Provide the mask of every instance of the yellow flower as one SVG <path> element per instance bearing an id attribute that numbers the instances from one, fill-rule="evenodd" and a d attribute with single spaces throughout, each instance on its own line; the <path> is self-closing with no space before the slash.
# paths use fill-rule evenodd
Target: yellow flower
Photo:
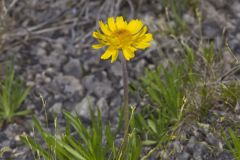
<path id="1" fill-rule="evenodd" d="M 93 32 L 92 36 L 98 40 L 99 44 L 96 44 L 92 46 L 95 49 L 99 49 L 105 46 L 107 46 L 108 47 L 101 57 L 101 59 L 105 60 L 110 58 L 111 56 L 111 63 L 112 63 L 117 60 L 118 55 L 118 51 L 121 50 L 125 59 L 128 60 L 132 59 L 135 55 L 136 54 L 134 52 L 138 49 L 142 49 L 142 50 L 149 47 L 152 40 L 152 34 L 148 33 L 147 32 L 147 28 L 143 23 L 142 21 L 136 19 L 132 20 L 128 23 L 124 20 L 122 16 L 118 16 L 117 18 L 116 16 L 116 20 L 112 17 L 108 18 L 108 21 L 106 25 L 102 21 L 98 21 L 101 29 L 101 33 L 98 29 L 96 32 Z"/>

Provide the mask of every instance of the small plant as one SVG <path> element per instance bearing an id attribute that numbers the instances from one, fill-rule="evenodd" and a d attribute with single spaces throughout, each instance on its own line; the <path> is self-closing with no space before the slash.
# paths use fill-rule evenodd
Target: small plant
<path id="1" fill-rule="evenodd" d="M 163 6 L 167 9 L 167 13 L 169 10 L 170 15 L 170 19 L 171 18 L 175 21 L 176 25 L 172 30 L 176 35 L 176 33 L 188 30 L 188 28 L 187 24 L 183 19 L 183 14 L 187 11 L 192 10 L 192 12 L 196 12 L 195 11 L 198 6 L 200 1 L 198 0 L 180 0 L 182 1 L 176 0 L 163 0 L 162 2 Z M 168 16 L 168 13 L 167 14 Z"/>
<path id="2" fill-rule="evenodd" d="M 230 138 L 228 139 L 226 135 L 227 134 L 223 134 L 225 140 L 228 148 L 230 149 L 230 151 L 233 155 L 236 160 L 240 159 L 240 139 L 239 135 L 235 134 L 237 133 L 235 132 L 230 128 L 229 127 L 228 131 Z"/>
<path id="3" fill-rule="evenodd" d="M 143 157 L 147 159 L 154 151 L 156 149 L 163 146 L 165 142 L 174 138 L 174 133 L 179 126 L 183 120 L 185 114 L 189 108 L 189 95 L 198 82 L 199 78 L 195 71 L 194 66 L 196 59 L 192 49 L 188 45 L 183 43 L 184 59 L 177 64 L 170 62 L 167 67 L 160 66 L 156 69 L 151 71 L 147 70 L 144 77 L 140 79 L 140 81 L 132 84 L 132 89 L 135 90 L 136 88 L 141 89 L 137 92 L 142 92 L 144 97 L 148 100 L 146 105 L 142 106 L 140 112 L 136 112 L 134 116 L 134 120 L 131 124 L 131 127 L 135 127 L 137 132 L 140 134 L 143 140 L 143 145 L 150 145 L 155 146 L 152 151 L 148 154 Z"/>
<path id="4" fill-rule="evenodd" d="M 27 88 L 24 86 L 24 82 L 20 80 L 15 78 L 15 72 L 13 68 L 14 67 L 8 67 L 6 74 L 4 78 L 0 80 L 0 121 L 4 121 L 9 122 L 15 117 L 19 116 L 23 116 L 31 112 L 27 109 L 22 110 L 20 107 L 21 107 L 21 105 L 26 98 L 29 93 L 30 89 L 31 88 Z"/>
<path id="5" fill-rule="evenodd" d="M 120 155 L 118 151 L 118 147 L 115 143 L 116 138 L 116 134 L 113 134 L 109 126 L 104 127 L 102 123 L 101 114 L 99 110 L 96 116 L 91 110 L 91 126 L 85 127 L 79 118 L 68 112 L 63 112 L 67 122 L 64 133 L 58 133 L 55 130 L 55 134 L 52 134 L 43 129 L 39 122 L 36 118 L 33 118 L 34 124 L 38 132 L 41 136 L 44 141 L 44 145 L 40 145 L 35 139 L 31 137 L 26 135 L 22 135 L 21 138 L 31 149 L 36 154 L 35 159 L 41 159 L 41 157 L 47 160 L 51 160 L 55 159 L 60 160 L 103 160 L 107 159 L 112 160 L 120 159 Z M 129 136 L 129 143 L 127 147 L 126 154 L 127 159 L 131 160 L 135 160 L 139 158 L 141 151 L 141 142 L 133 131 Z M 57 123 L 57 119 L 55 119 L 55 128 L 58 129 Z"/>
<path id="6" fill-rule="evenodd" d="M 185 75 L 184 70 L 184 65 L 180 64 L 181 65 L 170 64 L 170 66 L 166 68 L 160 66 L 157 70 L 151 71 L 146 71 L 146 76 L 141 79 L 141 83 L 139 85 L 143 88 L 145 93 L 150 101 L 149 105 L 145 105 L 140 113 L 136 113 L 134 117 L 134 125 L 137 131 L 141 134 L 144 139 L 143 144 L 148 145 L 152 145 L 157 144 L 164 141 L 169 138 L 168 132 L 170 131 L 170 127 L 175 126 L 182 118 L 183 112 L 185 105 L 185 83 L 189 82 L 183 80 Z"/>
<path id="7" fill-rule="evenodd" d="M 223 98 L 224 102 L 224 103 L 233 108 L 235 108 L 236 105 L 239 105 L 240 99 L 240 82 L 238 81 L 234 82 L 236 83 L 232 82 L 231 84 L 225 85 L 227 84 L 222 84 L 221 87 L 221 97 Z"/>
<path id="8" fill-rule="evenodd" d="M 3 147 L 2 149 L 1 147 L 0 154 L 0 159 L 3 158 L 4 153 L 9 151 L 11 149 L 8 147 Z"/>

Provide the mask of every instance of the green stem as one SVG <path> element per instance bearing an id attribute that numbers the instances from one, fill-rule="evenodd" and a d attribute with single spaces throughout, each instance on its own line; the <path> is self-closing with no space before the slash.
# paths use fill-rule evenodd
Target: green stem
<path id="1" fill-rule="evenodd" d="M 125 59 L 123 57 L 122 59 L 122 67 L 123 77 L 124 87 L 123 85 L 124 91 L 124 95 L 123 99 L 124 103 L 123 105 L 124 115 L 123 114 L 124 118 L 124 138 L 122 146 L 123 155 L 124 153 L 125 155 L 125 151 L 127 147 L 128 139 L 129 122 L 129 116 L 128 99 L 128 78 L 127 63 Z"/>

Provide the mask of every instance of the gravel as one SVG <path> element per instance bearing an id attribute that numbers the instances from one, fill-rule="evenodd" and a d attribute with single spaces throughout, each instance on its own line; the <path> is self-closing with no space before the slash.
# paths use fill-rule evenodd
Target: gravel
<path id="1" fill-rule="evenodd" d="M 44 110 L 39 95 L 41 95 L 47 103 L 47 112 L 60 114 L 62 110 L 67 110 L 77 114 L 84 119 L 89 119 L 88 113 L 90 105 L 99 107 L 104 118 L 110 121 L 116 121 L 118 109 L 122 104 L 122 67 L 119 61 L 111 65 L 108 61 L 100 61 L 99 58 L 103 51 L 96 51 L 91 48 L 92 40 L 91 35 L 92 31 L 96 29 L 96 21 L 114 15 L 122 14 L 129 18 L 133 15 L 142 19 L 149 25 L 150 32 L 155 33 L 154 41 L 152 47 L 145 51 L 138 51 L 136 58 L 131 64 L 128 64 L 130 80 L 135 80 L 144 73 L 145 68 L 154 68 L 159 64 L 165 65 L 169 63 L 169 59 L 176 59 L 179 52 L 177 49 L 179 44 L 172 38 L 159 34 L 162 30 L 161 25 L 165 25 L 162 18 L 165 12 L 162 5 L 157 1 L 147 1 L 147 0 L 123 2 L 114 10 L 110 3 L 104 3 L 100 0 L 87 1 L 83 1 L 67 5 L 68 0 L 62 0 L 58 2 L 46 0 L 28 2 L 27 0 L 17 1 L 16 9 L 9 11 L 14 22 L 12 33 L 14 37 L 9 36 L 4 42 L 7 44 L 4 52 L 0 55 L 0 61 L 6 61 L 14 57 L 14 64 L 17 69 L 17 73 L 25 80 L 27 85 L 32 87 L 31 93 L 24 105 L 34 110 L 34 115 L 40 119 L 44 119 Z M 227 117 L 233 117 L 233 119 L 239 122 L 239 117 L 221 108 L 215 110 L 209 111 L 211 116 L 201 122 L 191 123 L 178 137 L 184 137 L 167 143 L 168 149 L 159 151 L 155 155 L 162 155 L 163 159 L 190 160 L 232 160 L 233 156 L 223 148 L 225 142 L 220 138 L 219 133 L 212 131 L 211 124 L 215 124 L 216 128 L 223 125 L 219 119 L 223 114 Z M 201 6 L 203 13 L 203 23 L 201 27 L 197 24 L 198 22 L 190 12 L 186 12 L 182 18 L 191 26 L 193 34 L 198 34 L 202 33 L 203 39 L 214 43 L 215 48 L 221 48 L 226 40 L 233 52 L 239 57 L 240 50 L 239 35 L 240 1 L 234 1 L 228 2 L 224 0 L 203 0 Z M 20 125 L 16 123 L 10 124 L 4 130 L 0 132 L 0 149 L 7 146 L 11 149 L 4 153 L 4 158 L 12 157 L 16 157 L 20 160 L 34 159 L 30 150 L 19 141 L 19 136 L 23 133 L 30 133 L 32 125 L 31 117 L 27 117 L 25 125 Z M 185 37 L 194 41 L 197 37 Z M 136 101 L 134 97 L 130 97 L 130 101 Z M 150 159 L 154 160 L 158 156 L 152 156 Z M 176 25 L 173 21 L 169 21 L 172 25 Z M 239 104 L 235 110 L 239 112 Z M 25 32 L 28 27 L 29 32 Z M 168 155 L 172 156 L 170 159 Z"/>

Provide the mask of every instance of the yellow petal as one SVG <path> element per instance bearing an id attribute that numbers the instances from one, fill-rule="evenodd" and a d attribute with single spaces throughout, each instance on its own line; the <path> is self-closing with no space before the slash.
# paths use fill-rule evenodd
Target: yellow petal
<path id="1" fill-rule="evenodd" d="M 147 42 L 149 42 L 153 40 L 152 34 L 148 33 L 146 34 L 145 34 L 142 40 L 142 41 Z"/>
<path id="2" fill-rule="evenodd" d="M 93 32 L 92 35 L 94 38 L 98 38 L 98 35 L 97 37 L 98 33 L 97 32 Z"/>
<path id="3" fill-rule="evenodd" d="M 122 16 L 120 16 L 116 18 L 116 25 L 118 30 L 125 29 L 127 26 L 127 22 L 125 21 L 124 20 Z"/>
<path id="4" fill-rule="evenodd" d="M 108 17 L 108 26 L 109 28 L 112 32 L 116 30 L 116 25 L 114 21 L 114 17 L 110 17 L 109 19 Z"/>
<path id="5" fill-rule="evenodd" d="M 143 27 L 142 28 L 138 33 L 136 33 L 133 37 L 133 39 L 138 40 L 136 39 L 141 39 L 145 34 L 147 31 L 147 27 L 145 26 Z"/>
<path id="6" fill-rule="evenodd" d="M 151 45 L 152 44 L 143 42 L 139 42 L 132 45 L 135 47 L 141 49 L 145 49 L 151 46 Z"/>
<path id="7" fill-rule="evenodd" d="M 104 53 L 101 57 L 101 59 L 105 60 L 110 58 L 115 51 L 116 50 L 111 47 L 109 47 Z"/>
<path id="8" fill-rule="evenodd" d="M 111 63 L 115 62 L 118 56 L 118 50 L 115 50 L 112 55 Z"/>
<path id="9" fill-rule="evenodd" d="M 105 24 L 101 21 L 99 21 L 99 25 L 103 33 L 107 35 L 110 35 L 111 33 L 107 25 Z"/>
<path id="10" fill-rule="evenodd" d="M 91 48 L 97 49 L 99 49 L 105 46 L 102 44 L 95 44 L 91 46 L 93 47 Z"/>
<path id="11" fill-rule="evenodd" d="M 148 33 L 144 35 L 136 38 L 134 41 L 133 46 L 140 49 L 144 49 L 150 47 L 151 44 L 149 43 L 153 40 L 152 35 L 153 34 Z"/>
<path id="12" fill-rule="evenodd" d="M 147 31 L 148 30 L 146 26 L 144 26 L 141 31 L 139 35 L 139 36 L 143 36 Z"/>
<path id="13" fill-rule="evenodd" d="M 127 30 L 131 32 L 132 34 L 136 34 L 138 32 L 142 29 L 143 25 L 142 21 L 138 20 L 131 20 L 127 26 Z"/>
<path id="14" fill-rule="evenodd" d="M 134 51 L 136 50 L 132 47 L 133 48 L 127 47 L 126 47 L 121 50 L 123 50 L 123 54 L 126 60 L 129 60 L 135 56 Z"/>
<path id="15" fill-rule="evenodd" d="M 92 36 L 97 39 L 106 40 L 106 36 L 102 35 L 104 34 L 99 33 L 99 31 L 95 32 L 94 33 L 93 31 Z"/>

